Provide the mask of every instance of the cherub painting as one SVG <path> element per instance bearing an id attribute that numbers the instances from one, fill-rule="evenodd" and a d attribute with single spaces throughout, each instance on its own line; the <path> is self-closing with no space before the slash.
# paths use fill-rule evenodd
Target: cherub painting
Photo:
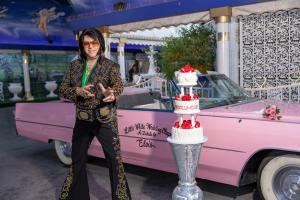
<path id="1" fill-rule="evenodd" d="M 5 7 L 0 7 L 0 18 L 3 17 L 5 17 L 5 13 L 8 9 Z"/>
<path id="2" fill-rule="evenodd" d="M 48 28 L 48 22 L 49 18 L 55 15 L 56 14 L 55 9 L 56 11 L 56 7 L 52 7 L 48 9 L 46 8 L 44 8 L 38 11 L 36 15 L 38 16 L 38 20 L 37 21 L 38 27 L 45 35 L 49 43 L 52 43 L 52 39 L 49 37 Z"/>

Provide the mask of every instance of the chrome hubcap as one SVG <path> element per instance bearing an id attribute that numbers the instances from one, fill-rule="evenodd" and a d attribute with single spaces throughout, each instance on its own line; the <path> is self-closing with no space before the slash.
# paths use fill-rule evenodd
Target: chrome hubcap
<path id="1" fill-rule="evenodd" d="M 63 154 L 64 155 L 67 157 L 71 157 L 71 144 L 66 142 L 60 141 L 59 146 L 60 150 Z"/>
<path id="2" fill-rule="evenodd" d="M 277 199 L 284 200 L 299 200 L 300 198 L 300 167 L 298 166 L 291 166 L 280 169 L 274 177 L 273 182 L 273 188 Z"/>

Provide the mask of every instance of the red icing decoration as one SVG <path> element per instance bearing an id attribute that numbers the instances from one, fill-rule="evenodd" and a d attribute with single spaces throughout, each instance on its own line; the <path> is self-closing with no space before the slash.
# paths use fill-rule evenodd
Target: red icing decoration
<path id="1" fill-rule="evenodd" d="M 179 128 L 179 122 L 177 120 L 174 125 L 174 127 Z"/>
<path id="2" fill-rule="evenodd" d="M 183 129 L 190 129 L 191 127 L 191 120 L 183 120 L 183 122 L 181 126 Z"/>
<path id="3" fill-rule="evenodd" d="M 195 126 L 195 128 L 199 128 L 200 126 L 200 122 L 198 121 L 196 121 Z"/>
<path id="4" fill-rule="evenodd" d="M 196 94 L 194 94 L 193 97 L 193 99 L 199 99 L 199 96 Z"/>
<path id="5" fill-rule="evenodd" d="M 181 72 L 185 72 L 183 73 L 190 72 L 194 72 L 195 71 L 193 67 L 192 69 L 192 66 L 188 64 L 184 65 L 181 69 Z"/>
<path id="6" fill-rule="evenodd" d="M 191 96 L 188 94 L 186 94 L 182 96 L 182 101 L 190 101 L 191 100 Z"/>

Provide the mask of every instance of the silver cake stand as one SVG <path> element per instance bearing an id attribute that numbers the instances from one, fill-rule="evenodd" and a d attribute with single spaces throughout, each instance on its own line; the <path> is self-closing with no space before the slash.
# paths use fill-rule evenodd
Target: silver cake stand
<path id="1" fill-rule="evenodd" d="M 198 141 L 193 144 L 183 144 L 174 142 L 169 136 L 167 140 L 170 144 L 172 148 L 173 154 L 175 158 L 177 166 L 179 178 L 178 186 L 173 190 L 172 196 L 172 200 L 203 200 L 203 194 L 202 190 L 198 187 L 195 179 L 195 175 L 197 170 L 200 152 L 203 143 L 207 141 L 207 137 L 205 135 L 202 140 Z"/>

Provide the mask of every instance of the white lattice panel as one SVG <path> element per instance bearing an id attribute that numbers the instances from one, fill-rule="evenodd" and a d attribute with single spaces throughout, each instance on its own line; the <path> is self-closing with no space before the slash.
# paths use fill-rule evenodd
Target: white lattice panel
<path id="1" fill-rule="evenodd" d="M 242 87 L 255 89 L 256 88 L 263 87 L 268 88 L 286 85 L 287 86 L 295 82 L 300 77 L 300 9 L 296 8 L 288 11 L 279 11 L 271 13 L 265 13 L 258 15 L 243 16 L 239 18 L 240 28 L 240 55 L 241 73 L 240 80 Z M 286 100 L 292 100 L 298 98 L 300 95 L 298 89 L 284 89 L 281 93 L 281 99 Z M 278 92 L 269 91 L 270 93 L 261 94 L 262 98 L 272 96 L 276 96 L 278 99 Z"/>

